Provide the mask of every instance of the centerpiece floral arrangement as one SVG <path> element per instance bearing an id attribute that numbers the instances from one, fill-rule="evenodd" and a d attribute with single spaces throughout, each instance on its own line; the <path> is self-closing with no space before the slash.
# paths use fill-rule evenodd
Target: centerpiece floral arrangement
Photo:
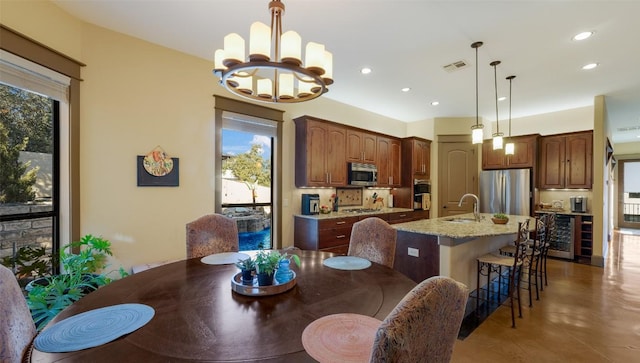
<path id="1" fill-rule="evenodd" d="M 283 283 L 288 281 L 293 278 L 293 274 L 288 267 L 292 259 L 296 265 L 300 268 L 300 259 L 298 255 L 285 253 L 283 254 L 276 250 L 260 250 L 254 259 L 250 258 L 242 260 L 241 258 L 235 265 L 242 271 L 243 283 L 253 283 L 253 274 L 255 273 L 259 286 L 268 286 L 274 284 L 274 276 L 277 283 Z"/>

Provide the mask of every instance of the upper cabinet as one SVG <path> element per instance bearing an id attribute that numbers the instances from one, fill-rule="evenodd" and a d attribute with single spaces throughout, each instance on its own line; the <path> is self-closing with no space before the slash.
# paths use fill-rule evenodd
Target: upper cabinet
<path id="1" fill-rule="evenodd" d="M 346 129 L 333 123 L 306 116 L 294 119 L 296 127 L 295 185 L 299 187 L 347 186 L 347 171 L 345 155 L 346 151 Z"/>
<path id="2" fill-rule="evenodd" d="M 592 163 L 593 131 L 586 131 L 575 133 L 540 137 L 539 179 L 540 177 L 539 188 L 543 189 L 562 188 L 579 188 L 592 189 Z"/>
<path id="3" fill-rule="evenodd" d="M 531 168 L 535 167 L 535 162 L 536 148 L 539 135 L 526 135 L 507 138 L 514 142 L 514 155 L 505 155 L 504 149 L 493 150 L 492 140 L 485 140 L 482 147 L 482 170 L 503 169 L 526 168 Z M 505 143 L 508 141 L 505 137 Z"/>
<path id="4" fill-rule="evenodd" d="M 402 177 L 405 185 L 409 186 L 414 184 L 414 179 L 419 179 L 430 180 L 430 149 L 431 141 L 415 137 L 402 139 L 402 150 L 403 160 L 405 160 L 405 165 L 411 165 L 411 169 L 403 168 Z"/>
<path id="5" fill-rule="evenodd" d="M 346 162 L 356 162 L 372 164 L 376 162 L 376 146 L 377 139 L 375 134 L 368 133 L 353 129 L 346 129 L 346 135 L 347 139 L 346 144 Z"/>
<path id="6" fill-rule="evenodd" d="M 378 136 L 377 139 L 377 162 L 376 162 L 378 170 L 378 186 L 383 187 L 396 187 L 401 185 L 401 141 L 398 139 L 382 136 Z"/>

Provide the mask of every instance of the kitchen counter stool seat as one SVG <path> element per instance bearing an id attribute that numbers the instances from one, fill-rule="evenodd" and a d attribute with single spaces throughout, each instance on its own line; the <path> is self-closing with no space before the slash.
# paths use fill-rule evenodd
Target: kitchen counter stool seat
<path id="1" fill-rule="evenodd" d="M 522 273 L 522 268 L 528 247 L 527 240 L 528 239 L 529 219 L 524 222 L 519 222 L 518 227 L 517 238 L 515 242 L 515 251 L 514 256 L 502 256 L 498 250 L 481 256 L 477 258 L 477 272 L 476 313 L 479 314 L 480 301 L 483 300 L 488 306 L 495 297 L 497 303 L 502 304 L 504 295 L 509 302 L 512 320 L 512 327 L 516 327 L 515 320 L 515 300 L 517 300 L 519 316 L 521 319 L 522 315 L 520 292 L 520 276 Z M 506 271 L 507 277 L 507 289 L 506 294 L 503 294 L 502 280 Z M 492 274 L 497 280 L 497 294 L 492 292 Z M 486 276 L 486 288 L 483 289 L 481 283 L 481 276 Z"/>

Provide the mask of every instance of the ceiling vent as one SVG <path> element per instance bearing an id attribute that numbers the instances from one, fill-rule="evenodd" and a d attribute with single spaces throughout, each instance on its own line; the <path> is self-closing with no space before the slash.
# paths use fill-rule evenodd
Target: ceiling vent
<path id="1" fill-rule="evenodd" d="M 443 68 L 444 70 L 450 73 L 458 70 L 461 69 L 468 67 L 469 65 L 466 61 L 462 60 L 445 65 Z"/>
<path id="2" fill-rule="evenodd" d="M 632 131 L 640 130 L 640 126 L 632 126 L 630 127 L 625 127 L 617 128 L 618 133 L 619 132 L 623 132 Z"/>

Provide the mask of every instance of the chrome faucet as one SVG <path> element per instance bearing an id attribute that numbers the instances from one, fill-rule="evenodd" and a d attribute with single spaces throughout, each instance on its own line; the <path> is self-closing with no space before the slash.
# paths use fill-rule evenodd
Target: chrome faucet
<path id="1" fill-rule="evenodd" d="M 473 206 L 473 212 L 476 222 L 480 222 L 479 207 L 479 199 L 475 194 L 467 193 L 461 197 L 461 198 L 459 202 L 458 207 L 461 207 L 462 205 L 463 200 L 467 197 L 472 197 L 476 200 Z"/>

